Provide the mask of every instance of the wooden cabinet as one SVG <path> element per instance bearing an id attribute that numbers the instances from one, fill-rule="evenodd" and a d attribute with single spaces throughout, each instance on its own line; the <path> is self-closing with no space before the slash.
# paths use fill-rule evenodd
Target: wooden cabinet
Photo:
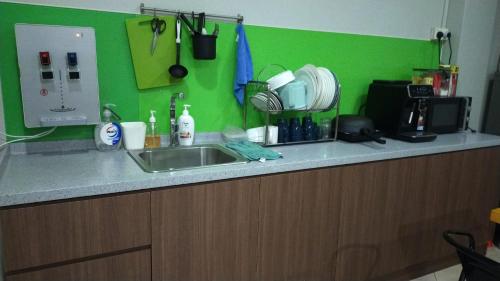
<path id="1" fill-rule="evenodd" d="M 336 280 L 398 280 L 409 279 L 439 269 L 448 262 L 456 261 L 454 250 L 442 238 L 442 232 L 447 229 L 467 230 L 473 232 L 479 244 L 484 244 L 491 236 L 491 229 L 488 219 L 488 211 L 498 204 L 500 188 L 500 148 L 494 148 L 442 154 L 363 164 L 343 167 L 341 172 L 342 198 L 339 245 Z"/>
<path id="2" fill-rule="evenodd" d="M 152 192 L 152 256 L 153 280 L 195 280 L 199 281 L 210 280 L 225 281 L 242 280 L 256 280 L 258 220 L 259 178 L 252 178 L 212 183 L 179 187 Z"/>
<path id="3" fill-rule="evenodd" d="M 455 252 L 440 236 L 445 229 L 467 230 L 474 234 L 479 245 L 492 237 L 493 228 L 488 220 L 490 209 L 498 206 L 500 195 L 500 147 L 497 147 L 367 163 L 178 187 L 113 196 L 0 209 L 0 220 L 3 238 L 5 275 L 7 281 L 36 280 L 132 280 L 265 281 L 333 280 L 343 281 L 408 280 L 457 262 Z"/>
<path id="4" fill-rule="evenodd" d="M 150 208 L 150 193 L 136 193 L 132 194 L 40 205 L 1 210 L 0 217 L 2 228 L 4 252 L 4 270 L 8 275 L 9 272 L 93 256 L 149 245 L 151 239 Z"/>
<path id="5" fill-rule="evenodd" d="M 146 281 L 151 280 L 150 249 L 101 258 L 75 263 L 64 265 L 23 273 L 7 276 L 6 281 L 105 281 L 109 280 L 132 281 Z"/>
<path id="6" fill-rule="evenodd" d="M 407 160 L 403 163 L 398 160 L 355 165 L 341 168 L 341 184 L 343 188 L 341 202 L 341 217 L 338 225 L 339 237 L 335 280 L 364 281 L 376 276 L 399 269 L 404 262 L 400 259 L 404 256 L 398 237 L 403 216 L 407 215 L 403 198 L 405 190 L 405 183 L 411 170 L 412 160 Z"/>
<path id="7" fill-rule="evenodd" d="M 340 211 L 340 190 L 338 169 L 321 169 L 308 171 L 261 177 L 259 212 L 259 245 L 258 280 L 266 281 L 287 280 L 333 280 L 335 264 L 335 254 L 337 250 L 337 234 Z"/>

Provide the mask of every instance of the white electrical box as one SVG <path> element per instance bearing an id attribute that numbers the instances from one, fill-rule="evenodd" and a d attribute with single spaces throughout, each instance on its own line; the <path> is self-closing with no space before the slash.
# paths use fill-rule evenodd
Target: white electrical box
<path id="1" fill-rule="evenodd" d="M 97 73 L 95 33 L 93 28 L 23 24 L 15 24 L 15 30 L 25 126 L 29 128 L 78 125 L 88 125 L 97 124 L 100 120 L 99 91 Z"/>

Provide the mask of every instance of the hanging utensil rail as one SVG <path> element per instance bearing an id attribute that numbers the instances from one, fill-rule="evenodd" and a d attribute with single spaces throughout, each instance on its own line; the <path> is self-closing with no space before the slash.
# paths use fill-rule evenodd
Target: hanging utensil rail
<path id="1" fill-rule="evenodd" d="M 146 7 L 143 2 L 140 5 L 140 13 L 143 14 L 152 14 L 154 15 L 159 14 L 163 14 L 176 15 L 179 13 L 191 15 L 192 12 L 176 10 L 164 9 L 160 8 Z M 242 23 L 244 18 L 243 17 L 243 16 L 239 14 L 236 16 L 217 15 L 215 14 L 205 14 L 205 17 L 211 19 L 215 20 L 230 21 L 237 21 L 238 23 Z M 195 12 L 195 16 L 199 15 Z"/>

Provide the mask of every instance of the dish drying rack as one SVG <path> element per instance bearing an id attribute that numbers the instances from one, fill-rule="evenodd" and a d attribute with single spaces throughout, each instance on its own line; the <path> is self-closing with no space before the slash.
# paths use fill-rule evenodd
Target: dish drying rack
<path id="1" fill-rule="evenodd" d="M 267 110 L 263 111 L 255 106 L 252 107 L 256 109 L 255 110 L 265 114 L 265 129 L 263 146 L 277 146 L 301 144 L 313 143 L 328 142 L 336 141 L 338 134 L 338 126 L 339 122 L 338 118 L 335 118 L 335 124 L 332 124 L 331 129 L 333 136 L 332 138 L 312 140 L 308 140 L 289 142 L 284 143 L 270 144 L 268 138 L 271 115 L 278 115 L 287 112 L 304 112 L 308 113 L 323 112 L 327 112 L 336 109 L 335 117 L 339 116 L 340 111 L 341 93 L 341 84 L 338 88 L 338 98 L 335 98 L 327 108 L 319 110 L 309 109 L 293 109 L 273 110 L 269 109 L 271 104 L 271 99 L 272 91 L 268 83 L 263 81 L 249 81 L 245 88 L 243 110 L 243 130 L 249 129 L 247 127 L 248 107 L 251 103 L 250 98 L 259 92 L 267 94 Z"/>

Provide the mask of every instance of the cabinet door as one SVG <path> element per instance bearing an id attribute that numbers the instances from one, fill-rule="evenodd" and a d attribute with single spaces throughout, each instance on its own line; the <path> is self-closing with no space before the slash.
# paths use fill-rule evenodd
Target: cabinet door
<path id="1" fill-rule="evenodd" d="M 255 276 L 257 259 L 257 233 L 259 178 L 246 179 L 179 187 L 152 192 L 152 218 L 153 280 L 195 280 L 199 281 L 210 280 L 218 281 L 249 280 L 256 280 Z"/>
<path id="2" fill-rule="evenodd" d="M 409 176 L 412 169 L 421 169 L 414 159 L 404 160 L 386 161 L 342 167 L 341 184 L 343 189 L 341 203 L 341 218 L 338 227 L 340 229 L 335 280 L 361 281 L 372 280 L 374 277 L 384 275 L 402 268 L 404 253 L 399 238 L 400 228 L 403 216 L 407 215 L 404 199 L 406 182 L 412 180 Z M 412 212 L 417 210 L 407 210 Z"/>
<path id="3" fill-rule="evenodd" d="M 304 280 L 332 280 L 334 275 L 334 263 L 337 246 L 337 239 L 340 204 L 340 189 L 338 184 L 339 174 L 339 169 L 323 169 L 298 172 L 262 177 L 261 182 L 261 188 L 259 214 L 259 255 L 258 280 L 265 281 Z"/>
<path id="4" fill-rule="evenodd" d="M 410 279 L 436 270 L 453 263 L 458 263 L 454 250 L 442 239 L 442 232 L 448 229 L 462 230 L 472 232 L 476 237 L 478 244 L 484 244 L 491 236 L 491 229 L 488 220 L 489 210 L 498 204 L 500 188 L 500 148 L 490 148 L 371 163 L 342 167 L 342 215 L 340 223 L 339 253 L 338 257 L 336 280 L 398 280 L 403 278 Z"/>
<path id="5" fill-rule="evenodd" d="M 456 153 L 455 167 L 452 179 L 452 188 L 447 201 L 447 208 L 450 219 L 448 228 L 463 230 L 473 233 L 478 245 L 485 245 L 487 241 L 492 238 L 493 225 L 488 220 L 491 209 L 499 206 L 500 196 L 500 148 L 483 149 L 466 151 L 462 153 Z M 452 248 L 446 245 L 445 249 L 441 250 L 441 254 L 453 252 Z"/>
<path id="6" fill-rule="evenodd" d="M 151 280 L 151 254 L 149 249 L 134 252 L 71 264 L 53 267 L 26 273 L 21 273 L 7 276 L 5 281 L 118 281 L 144 281 Z"/>
<path id="7" fill-rule="evenodd" d="M 3 237 L 4 255 L 4 268 L 6 272 L 46 265 L 140 247 L 150 245 L 150 193 L 137 193 L 131 194 L 39 205 L 0 210 L 0 218 Z"/>

